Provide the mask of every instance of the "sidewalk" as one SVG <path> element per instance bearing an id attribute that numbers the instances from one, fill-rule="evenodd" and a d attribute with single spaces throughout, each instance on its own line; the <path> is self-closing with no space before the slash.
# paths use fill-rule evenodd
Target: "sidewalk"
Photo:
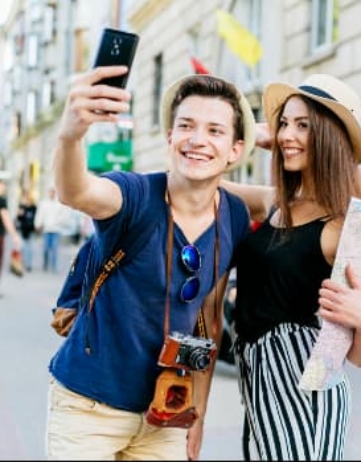
<path id="1" fill-rule="evenodd" d="M 4 261 L 4 272 L 0 288 L 4 295 L 0 302 L 0 333 L 2 340 L 0 344 L 0 355 L 2 370 L 0 381 L 0 424 L 6 427 L 6 437 L 0 437 L 0 460 L 6 460 L 5 453 L 11 460 L 44 460 L 45 399 L 47 388 L 47 368 L 48 360 L 62 340 L 49 328 L 50 311 L 55 301 L 71 262 L 76 253 L 77 247 L 73 245 L 62 243 L 60 253 L 59 270 L 57 274 L 42 271 L 41 240 L 37 239 L 33 271 L 19 278 L 8 272 L 8 260 Z M 200 460 L 241 460 L 241 446 L 240 442 L 242 415 L 235 368 L 223 362 L 217 361 L 205 423 L 205 430 Z M 1 419 L 1 407 L 6 404 L 8 415 Z M 14 438 L 18 440 L 18 445 L 9 444 Z M 10 419 L 14 425 L 4 425 Z M 29 415 L 34 425 L 29 426 Z"/>
<path id="2" fill-rule="evenodd" d="M 215 374 L 211 390 L 206 417 L 203 444 L 200 456 L 200 460 L 210 460 L 214 461 L 227 460 L 243 460 L 241 441 L 241 436 L 243 417 L 243 408 L 240 402 L 240 398 L 235 367 L 220 361 L 217 361 Z"/>

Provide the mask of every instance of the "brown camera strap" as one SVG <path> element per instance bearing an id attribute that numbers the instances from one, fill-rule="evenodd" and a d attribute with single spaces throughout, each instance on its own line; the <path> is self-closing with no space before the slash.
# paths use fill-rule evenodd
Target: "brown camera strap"
<path id="1" fill-rule="evenodd" d="M 90 347 L 89 330 L 89 315 L 93 308 L 95 298 L 100 288 L 107 278 L 118 268 L 121 261 L 125 256 L 125 252 L 120 248 L 116 253 L 109 258 L 102 266 L 100 272 L 91 286 L 90 290 L 88 311 L 86 334 L 86 345 L 85 350 L 89 355 L 91 351 Z"/>
<path id="2" fill-rule="evenodd" d="M 167 246 L 167 267 L 166 269 L 167 273 L 166 296 L 165 308 L 164 329 L 164 339 L 169 335 L 170 315 L 170 293 L 171 277 L 172 263 L 173 241 L 174 223 L 171 205 L 172 207 L 169 191 L 167 191 L 167 195 L 169 207 L 169 220 Z M 217 302 L 218 298 L 217 289 L 219 262 L 219 221 L 217 204 L 215 199 L 214 204 L 214 213 L 216 225 L 216 233 L 214 247 L 214 276 L 215 294 L 213 320 L 213 337 L 215 341 L 217 338 L 217 330 L 218 326 L 217 319 Z M 208 338 L 203 308 L 201 306 L 197 319 L 197 331 L 201 337 Z"/>
<path id="3" fill-rule="evenodd" d="M 120 262 L 125 256 L 125 252 L 120 248 L 114 255 L 110 257 L 102 267 L 100 273 L 97 277 L 92 287 L 89 299 L 89 312 L 91 311 L 94 303 L 95 298 L 101 286 L 111 273 L 112 274 L 118 267 Z"/>

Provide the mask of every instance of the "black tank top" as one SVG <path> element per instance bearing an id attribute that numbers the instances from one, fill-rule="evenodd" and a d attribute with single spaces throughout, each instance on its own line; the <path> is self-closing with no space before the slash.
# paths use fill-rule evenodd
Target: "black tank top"
<path id="1" fill-rule="evenodd" d="M 268 219 L 255 231 L 250 233 L 246 240 L 242 242 L 237 252 L 237 290 L 236 313 L 236 330 L 241 341 L 253 342 L 277 325 L 288 322 L 311 326 L 319 326 L 318 319 L 315 313 L 318 309 L 318 290 L 323 279 L 330 277 L 332 267 L 326 261 L 322 253 L 320 239 L 323 228 L 326 222 L 323 217 L 306 224 L 294 227 L 286 233 L 278 228 L 272 227 Z"/>

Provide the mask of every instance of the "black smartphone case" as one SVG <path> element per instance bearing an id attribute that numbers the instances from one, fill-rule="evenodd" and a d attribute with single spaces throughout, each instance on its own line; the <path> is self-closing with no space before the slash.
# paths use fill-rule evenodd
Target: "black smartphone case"
<path id="1" fill-rule="evenodd" d="M 128 67 L 128 71 L 125 75 L 104 79 L 96 83 L 99 84 L 104 84 L 118 87 L 125 88 L 127 83 L 139 40 L 139 36 L 136 34 L 115 29 L 105 28 L 103 31 L 99 47 L 95 59 L 93 67 L 117 65 L 125 65 Z"/>

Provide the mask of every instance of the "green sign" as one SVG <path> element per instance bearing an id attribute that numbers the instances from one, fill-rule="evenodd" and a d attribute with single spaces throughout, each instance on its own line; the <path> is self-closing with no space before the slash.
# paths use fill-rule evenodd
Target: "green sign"
<path id="1" fill-rule="evenodd" d="M 88 145 L 87 149 L 88 153 L 88 168 L 93 171 L 100 172 L 115 170 L 122 171 L 131 171 L 133 166 L 132 151 L 132 140 L 120 141 L 121 140 L 111 143 L 98 142 Z"/>
<path id="2" fill-rule="evenodd" d="M 117 124 L 111 123 L 98 123 L 91 126 L 87 136 L 86 142 L 88 158 L 88 168 L 96 172 L 102 172 L 115 170 L 122 171 L 131 171 L 133 166 L 132 153 L 132 133 L 133 123 L 131 118 L 121 118 Z"/>

